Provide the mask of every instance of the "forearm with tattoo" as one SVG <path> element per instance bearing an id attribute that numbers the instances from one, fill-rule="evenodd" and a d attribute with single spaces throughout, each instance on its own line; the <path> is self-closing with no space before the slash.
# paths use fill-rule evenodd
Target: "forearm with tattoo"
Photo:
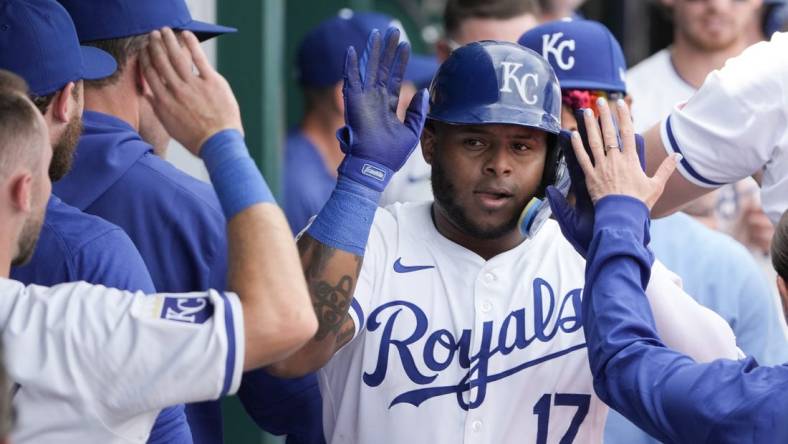
<path id="1" fill-rule="evenodd" d="M 319 325 L 318 330 L 314 338 L 314 342 L 335 341 L 335 346 L 330 348 L 332 352 L 339 348 L 353 337 L 355 326 L 348 312 L 362 264 L 363 258 L 344 251 L 325 245 L 306 234 L 298 242 L 299 251 L 308 287 Z"/>

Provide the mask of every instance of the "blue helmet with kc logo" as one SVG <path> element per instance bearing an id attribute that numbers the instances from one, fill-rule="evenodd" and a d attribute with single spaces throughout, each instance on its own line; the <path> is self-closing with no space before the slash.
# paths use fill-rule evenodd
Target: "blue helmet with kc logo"
<path id="1" fill-rule="evenodd" d="M 494 41 L 483 41 L 469 44 L 454 51 L 438 70 L 430 86 L 430 110 L 427 118 L 450 124 L 513 124 L 536 128 L 554 134 L 560 133 L 561 91 L 553 69 L 547 61 L 535 52 L 514 43 Z"/>
<path id="2" fill-rule="evenodd" d="M 452 125 L 511 124 L 534 128 L 547 132 L 547 154 L 540 187 L 522 212 L 519 223 L 520 230 L 527 237 L 533 236 L 550 216 L 550 208 L 545 196 L 545 190 L 548 185 L 556 185 L 565 195 L 569 187 L 568 177 L 558 144 L 558 135 L 561 131 L 560 119 L 562 102 L 560 86 L 552 67 L 544 58 L 534 51 L 514 43 L 495 41 L 483 41 L 469 44 L 458 49 L 439 67 L 430 87 L 430 110 L 426 118 Z"/>

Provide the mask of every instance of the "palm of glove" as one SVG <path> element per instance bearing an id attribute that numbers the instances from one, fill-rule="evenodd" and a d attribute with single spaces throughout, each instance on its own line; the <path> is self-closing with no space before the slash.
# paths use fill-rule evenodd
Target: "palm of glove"
<path id="1" fill-rule="evenodd" d="M 399 31 L 394 28 L 389 28 L 382 43 L 378 30 L 371 33 L 364 53 L 359 63 L 354 49 L 350 47 L 346 55 L 344 84 L 345 116 L 346 125 L 336 133 L 346 158 L 338 173 L 352 175 L 359 162 L 353 162 L 353 158 L 370 161 L 394 172 L 400 169 L 417 145 L 425 121 L 428 99 L 425 89 L 415 95 L 408 108 L 404 123 L 400 121 L 396 113 L 399 100 L 399 93 L 410 51 L 408 43 L 399 43 Z"/>
<path id="2" fill-rule="evenodd" d="M 571 134 L 563 130 L 559 136 L 560 148 L 564 154 L 571 182 L 570 192 L 575 198 L 575 207 L 570 206 L 565 197 L 555 187 L 551 186 L 546 190 L 551 208 L 563 234 L 579 254 L 585 258 L 593 236 L 594 218 L 594 206 L 586 187 L 585 176 L 574 152 L 571 142 Z M 582 111 L 576 111 L 579 132 L 586 149 L 593 162 L 593 156 L 588 148 L 589 144 Z M 636 133 L 635 138 L 637 151 L 642 169 L 645 170 L 645 150 L 643 137 Z"/>

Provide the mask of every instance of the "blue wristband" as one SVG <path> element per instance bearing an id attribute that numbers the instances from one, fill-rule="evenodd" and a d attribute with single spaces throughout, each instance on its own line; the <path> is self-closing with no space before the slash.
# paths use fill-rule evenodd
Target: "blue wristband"
<path id="1" fill-rule="evenodd" d="M 249 154 L 242 135 L 238 130 L 223 130 L 210 137 L 202 146 L 200 156 L 204 162 L 226 218 L 229 220 L 240 212 L 257 203 L 275 203 L 275 199 L 258 168 Z"/>
<path id="2" fill-rule="evenodd" d="M 363 256 L 381 192 L 371 189 L 344 175 L 340 175 L 335 188 L 331 196 L 307 230 L 310 236 L 327 246 L 346 251 L 358 256 Z"/>
<path id="3" fill-rule="evenodd" d="M 394 171 L 380 163 L 361 158 L 355 157 L 351 154 L 347 154 L 338 168 L 338 175 L 349 178 L 375 191 L 379 192 L 383 191 L 393 175 Z"/>

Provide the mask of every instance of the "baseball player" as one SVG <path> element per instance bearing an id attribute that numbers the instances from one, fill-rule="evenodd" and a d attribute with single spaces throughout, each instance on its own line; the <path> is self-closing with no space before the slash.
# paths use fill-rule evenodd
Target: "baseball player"
<path id="1" fill-rule="evenodd" d="M 678 152 L 684 156 L 678 168 L 680 174 L 674 174 L 654 209 L 654 216 L 667 214 L 683 204 L 724 184 L 735 182 L 764 169 L 760 185 L 763 210 L 775 225 L 788 206 L 788 136 L 784 130 L 788 107 L 785 100 L 788 81 L 785 75 L 788 63 L 783 55 L 788 47 L 788 33 L 775 33 L 769 42 L 758 43 L 745 50 L 741 55 L 729 60 L 722 69 L 712 72 L 698 91 L 685 105 L 676 107 L 664 121 L 646 132 L 647 165 L 650 170 L 669 154 Z"/>
<path id="2" fill-rule="evenodd" d="M 211 186 L 184 173 L 157 155 L 170 138 L 165 128 L 173 128 L 163 122 L 168 116 L 157 117 L 148 98 L 150 87 L 141 76 L 140 52 L 147 42 L 149 33 L 162 26 L 169 26 L 177 30 L 191 30 L 202 40 L 236 30 L 193 20 L 184 0 L 110 0 L 106 1 L 60 0 L 73 18 L 81 42 L 106 50 L 118 60 L 118 72 L 108 79 L 85 83 L 86 110 L 83 117 L 84 130 L 76 150 L 76 158 L 71 172 L 53 186 L 60 199 L 88 213 L 101 217 L 123 228 L 138 248 L 149 270 L 157 291 L 164 292 L 204 291 L 210 288 L 225 289 L 228 269 L 225 221 L 220 204 Z M 319 391 L 313 378 L 281 382 L 260 371 L 252 384 L 244 383 L 239 390 L 239 397 L 258 425 L 276 434 L 287 434 L 296 442 L 310 442 L 320 422 L 299 421 L 294 418 L 308 418 L 304 411 L 314 412 L 318 416 L 319 403 L 313 402 Z M 223 428 L 220 402 L 210 402 L 185 407 L 195 444 L 223 442 Z"/>
<path id="3" fill-rule="evenodd" d="M 498 42 L 474 43 L 456 50 L 440 68 L 432 84 L 429 116 L 424 91 L 413 98 L 403 126 L 394 113 L 408 45 L 397 45 L 397 30 L 389 30 L 384 40 L 374 31 L 360 67 L 354 49 L 348 49 L 345 75 L 346 127 L 337 134 L 346 156 L 333 195 L 298 242 L 320 327 L 314 339 L 294 355 L 270 368 L 279 374 L 296 375 L 318 369 L 324 403 L 324 430 L 329 442 L 373 442 L 383 436 L 393 442 L 600 442 L 606 408 L 593 394 L 579 312 L 585 262 L 561 236 L 554 222 L 547 221 L 526 240 L 518 228 L 518 218 L 531 197 L 540 196 L 557 175 L 560 89 L 547 61 L 517 44 Z M 664 332 L 700 360 L 737 356 L 732 334 L 724 322 L 686 297 L 665 299 L 656 293 L 680 291 L 662 268 L 655 266 L 651 299 Z M 375 212 L 380 192 L 417 143 L 425 117 L 428 121 L 421 139 L 424 155 L 433 167 L 434 203 L 399 205 Z M 346 229 L 341 233 L 330 232 L 337 224 Z"/>
<path id="4" fill-rule="evenodd" d="M 0 68 L 9 70 L 23 77 L 31 88 L 31 98 L 45 118 L 53 146 L 53 157 L 49 171 L 51 181 L 57 181 L 68 172 L 81 128 L 83 93 L 83 79 L 102 79 L 115 72 L 116 63 L 110 55 L 98 49 L 80 46 L 73 24 L 67 12 L 55 0 L 10 0 L 0 11 L 0 23 L 14 30 L 0 40 Z M 152 294 L 156 292 L 145 264 L 133 243 L 120 228 L 98 217 L 84 213 L 64 203 L 53 194 L 49 200 L 45 217 L 33 257 L 25 266 L 12 268 L 11 278 L 23 283 L 50 286 L 65 282 L 84 281 L 109 287 Z M 149 443 L 192 443 L 183 405 L 163 409 L 149 437 Z"/>
<path id="5" fill-rule="evenodd" d="M 593 166 L 578 135 L 571 138 L 575 154 L 585 176 L 589 197 L 596 204 L 584 206 L 594 213 L 593 239 L 590 244 L 582 310 L 595 389 L 600 398 L 662 442 L 723 443 L 788 443 L 788 423 L 784 420 L 788 405 L 788 366 L 760 367 L 753 358 L 737 361 L 723 359 L 703 364 L 670 349 L 659 337 L 643 289 L 648 281 L 653 255 L 648 248 L 649 207 L 656 201 L 665 184 L 662 173 L 651 179 L 644 175 L 638 164 L 630 116 L 625 103 L 619 102 L 617 108 L 623 151 L 604 148 L 616 141 L 618 136 L 606 105 L 602 104 L 602 132 L 593 117 L 585 120 L 589 130 L 588 147 L 593 154 Z M 775 256 L 785 259 L 787 246 L 781 237 L 775 247 Z M 777 231 L 787 230 L 788 218 L 786 212 Z M 564 228 L 565 233 L 585 229 L 578 226 Z M 778 270 L 784 283 L 786 269 L 782 266 Z"/>
<path id="6" fill-rule="evenodd" d="M 51 187 L 47 173 L 51 156 L 46 125 L 40 114 L 21 91 L 0 95 L 0 180 L 1 218 L 0 283 L 4 296 L 0 302 L 0 317 L 14 399 L 21 418 L 12 440 L 18 443 L 90 442 L 113 443 L 144 443 L 159 410 L 168 405 L 216 398 L 237 391 L 243 369 L 255 368 L 286 356 L 315 333 L 316 324 L 289 229 L 244 144 L 238 106 L 226 81 L 211 68 L 192 33 L 183 33 L 184 50 L 170 29 L 154 32 L 144 57 L 144 74 L 151 87 L 153 105 L 168 117 L 164 125 L 172 125 L 181 143 L 204 160 L 228 221 L 228 238 L 230 242 L 230 287 L 238 293 L 224 293 L 213 290 L 188 294 L 161 294 L 150 296 L 81 283 L 68 283 L 53 287 L 29 286 L 7 279 L 10 263 L 23 261 L 33 249 Z M 199 115 L 188 112 L 199 107 Z M 192 61 L 199 74 L 192 73 Z"/>

